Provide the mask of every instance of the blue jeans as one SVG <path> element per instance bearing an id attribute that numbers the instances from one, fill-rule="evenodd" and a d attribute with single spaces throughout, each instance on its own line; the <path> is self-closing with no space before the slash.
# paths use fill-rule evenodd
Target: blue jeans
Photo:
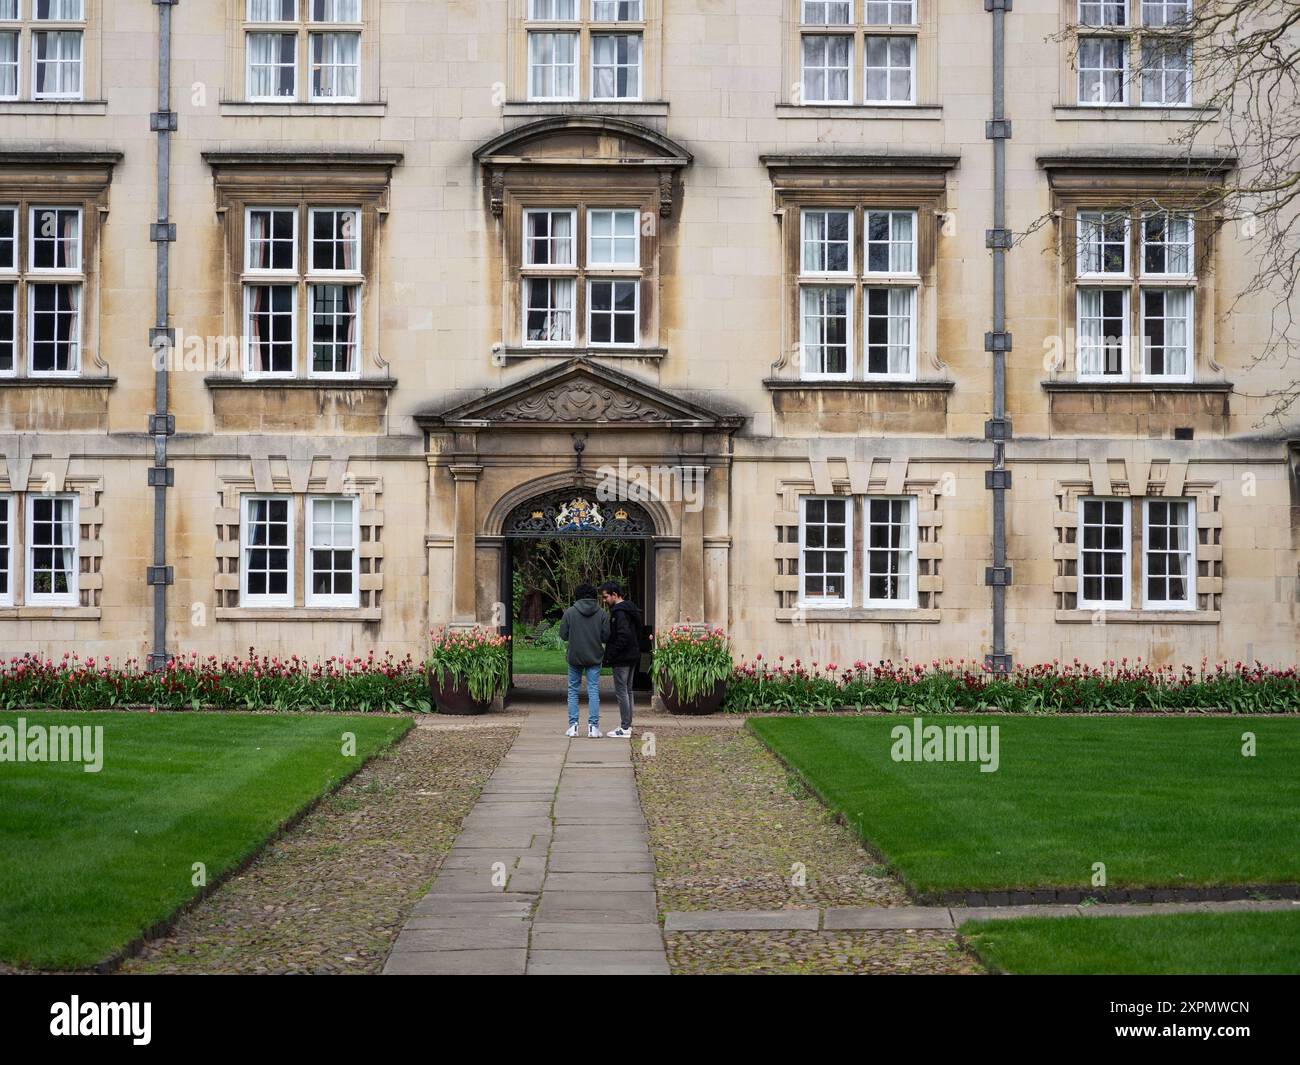
<path id="1" fill-rule="evenodd" d="M 599 728 L 599 680 L 601 667 L 597 665 L 582 667 L 577 667 L 570 665 L 568 669 L 568 721 L 571 726 L 576 725 L 579 719 L 579 692 L 582 679 L 585 674 L 589 711 L 589 724 Z"/>

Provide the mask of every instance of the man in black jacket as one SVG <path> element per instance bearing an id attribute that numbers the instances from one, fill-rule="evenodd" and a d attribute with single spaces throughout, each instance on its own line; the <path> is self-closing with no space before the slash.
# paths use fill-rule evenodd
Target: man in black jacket
<path id="1" fill-rule="evenodd" d="M 620 714 L 620 727 L 607 733 L 610 738 L 630 738 L 633 718 L 633 679 L 640 660 L 641 650 L 642 614 L 638 607 L 624 597 L 623 589 L 617 583 L 610 581 L 601 585 L 602 600 L 610 612 L 610 633 L 604 656 L 604 665 L 611 667 Z"/>

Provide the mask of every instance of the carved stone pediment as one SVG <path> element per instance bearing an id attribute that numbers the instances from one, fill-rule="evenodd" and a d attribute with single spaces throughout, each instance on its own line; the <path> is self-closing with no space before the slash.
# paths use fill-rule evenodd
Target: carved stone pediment
<path id="1" fill-rule="evenodd" d="M 426 428 L 454 427 L 585 428 L 618 427 L 733 429 L 742 424 L 743 418 L 710 410 L 612 369 L 575 358 L 474 399 L 439 411 L 417 415 L 417 421 Z"/>
<path id="2" fill-rule="evenodd" d="M 511 129 L 479 147 L 473 155 L 483 169 L 489 210 L 500 217 L 505 211 L 506 194 L 513 183 L 521 187 L 546 187 L 551 181 L 568 188 L 591 181 L 607 186 L 612 179 L 621 185 L 646 184 L 656 192 L 660 216 L 670 217 L 674 200 L 674 173 L 691 164 L 692 154 L 676 142 L 650 128 L 613 116 L 552 116 Z"/>

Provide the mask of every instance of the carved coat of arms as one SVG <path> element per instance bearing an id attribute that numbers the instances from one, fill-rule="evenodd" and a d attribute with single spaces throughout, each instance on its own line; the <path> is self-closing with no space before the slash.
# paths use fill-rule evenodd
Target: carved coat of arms
<path id="1" fill-rule="evenodd" d="M 558 510 L 555 521 L 557 529 L 562 532 L 569 531 L 599 531 L 603 528 L 605 520 L 599 509 L 598 505 L 583 498 L 578 497 L 562 505 Z"/>

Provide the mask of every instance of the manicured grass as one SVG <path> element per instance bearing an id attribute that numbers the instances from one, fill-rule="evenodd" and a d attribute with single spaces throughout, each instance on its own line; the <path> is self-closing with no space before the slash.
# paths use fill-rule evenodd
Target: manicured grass
<path id="1" fill-rule="evenodd" d="M 209 882 L 247 856 L 289 818 L 410 729 L 409 719 L 321 715 L 261 716 L 209 713 L 54 713 L 0 714 L 0 725 L 15 727 L 20 715 L 31 725 L 103 726 L 103 765 L 99 773 L 86 773 L 81 763 L 0 763 L 0 960 L 37 968 L 77 968 L 103 961 L 195 895 L 193 863 L 204 863 Z M 344 733 L 355 734 L 355 755 L 343 755 Z"/>
<path id="2" fill-rule="evenodd" d="M 566 651 L 562 648 L 552 649 L 515 645 L 512 650 L 513 656 L 513 670 L 515 674 L 567 675 Z M 602 675 L 611 675 L 611 670 L 603 669 Z"/>
<path id="3" fill-rule="evenodd" d="M 1300 719 L 1074 718 L 975 715 L 925 718 L 926 724 L 999 725 L 1000 766 L 985 774 L 972 762 L 904 762 L 891 759 L 891 729 L 913 722 L 910 716 L 867 718 L 756 718 L 748 722 L 753 731 L 806 779 L 809 785 L 920 892 L 965 888 L 1066 887 L 1093 889 L 1093 863 L 1105 863 L 1106 886 L 1195 886 L 1297 882 L 1300 873 Z M 1242 734 L 1256 735 L 1257 754 L 1244 758 Z"/>
<path id="4" fill-rule="evenodd" d="M 1019 974 L 1091 974 L 1102 975 L 1165 974 L 1300 974 L 1300 908 L 1295 912 L 1257 912 L 1116 917 L 1040 918 L 967 922 L 960 931 L 984 963 L 996 971 Z"/>

